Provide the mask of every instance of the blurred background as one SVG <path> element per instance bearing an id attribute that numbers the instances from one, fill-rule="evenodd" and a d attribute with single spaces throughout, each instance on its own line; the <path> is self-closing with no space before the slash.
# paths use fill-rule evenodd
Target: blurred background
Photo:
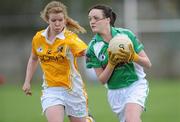
<path id="1" fill-rule="evenodd" d="M 145 46 L 145 50 L 152 63 L 152 69 L 145 69 L 150 85 L 150 95 L 148 105 L 147 104 L 149 110 L 143 116 L 145 122 L 156 122 L 160 121 L 167 122 L 176 122 L 180 122 L 180 77 L 180 0 L 61 0 L 68 8 L 69 16 L 76 20 L 87 29 L 87 33 L 78 35 L 88 44 L 93 36 L 89 27 L 88 18 L 88 9 L 93 5 L 101 3 L 111 6 L 117 15 L 116 26 L 131 29 Z M 47 24 L 40 18 L 40 12 L 50 0 L 1 0 L 0 3 L 0 74 L 4 75 L 6 79 L 6 84 L 0 86 L 0 122 L 8 122 L 12 121 L 17 122 L 42 122 L 46 121 L 43 115 L 41 117 L 41 109 L 39 97 L 40 97 L 41 83 L 41 70 L 39 68 L 33 78 L 33 84 L 34 96 L 31 98 L 25 97 L 21 90 L 24 80 L 27 62 L 31 51 L 31 40 L 35 33 L 40 30 L 46 28 Z M 97 80 L 93 71 L 86 69 L 84 61 L 80 61 L 81 73 L 87 84 L 87 90 L 89 95 L 90 107 L 95 116 L 99 122 L 116 122 L 118 121 L 115 116 L 111 111 L 106 99 L 106 90 Z M 97 98 L 102 99 L 102 102 L 97 100 Z M 109 120 L 105 117 L 109 116 Z M 21 118 L 23 114 L 25 117 Z"/>

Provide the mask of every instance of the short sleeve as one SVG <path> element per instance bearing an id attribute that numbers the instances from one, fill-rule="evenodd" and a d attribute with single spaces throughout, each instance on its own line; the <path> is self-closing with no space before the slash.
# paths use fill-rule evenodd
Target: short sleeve
<path id="1" fill-rule="evenodd" d="M 144 49 L 144 45 L 139 41 L 133 32 L 129 31 L 127 33 L 133 44 L 133 46 L 135 50 L 136 53 L 140 53 L 139 52 Z"/>
<path id="2" fill-rule="evenodd" d="M 32 40 L 31 46 L 32 50 L 31 48 L 33 54 L 37 55 L 36 49 L 36 45 L 35 47 L 36 43 L 35 45 L 37 38 L 36 39 L 36 35 L 35 35 Z"/>
<path id="3" fill-rule="evenodd" d="M 78 56 L 79 56 L 79 55 L 81 52 L 86 50 L 87 48 L 86 42 L 85 44 L 78 36 L 73 36 L 71 39 L 71 41 L 70 45 L 69 45 L 71 50 L 73 54 L 73 55 Z"/>
<path id="4" fill-rule="evenodd" d="M 92 46 L 90 42 L 90 46 L 89 44 L 87 51 L 86 52 L 86 67 L 89 68 L 97 68 L 102 67 L 100 62 L 96 56 L 95 54 Z"/>

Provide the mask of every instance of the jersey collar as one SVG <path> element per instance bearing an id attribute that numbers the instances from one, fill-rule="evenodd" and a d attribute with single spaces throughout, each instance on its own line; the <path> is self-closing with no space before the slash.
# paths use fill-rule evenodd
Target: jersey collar
<path id="1" fill-rule="evenodd" d="M 62 32 L 57 35 L 56 34 L 56 38 L 58 38 L 64 40 L 65 38 L 65 34 L 64 36 L 65 30 L 65 28 Z M 41 35 L 45 37 L 47 41 L 48 39 L 48 31 L 49 27 L 47 27 L 42 33 Z"/>
<path id="2" fill-rule="evenodd" d="M 115 27 L 111 27 L 111 31 L 112 37 L 113 37 L 118 34 L 118 32 L 116 28 Z"/>
<path id="3" fill-rule="evenodd" d="M 116 34 L 118 34 L 117 29 L 116 31 L 115 27 L 111 27 L 111 33 L 113 38 Z M 94 38 L 96 41 L 104 41 L 102 37 L 101 38 L 100 34 L 97 33 Z"/>

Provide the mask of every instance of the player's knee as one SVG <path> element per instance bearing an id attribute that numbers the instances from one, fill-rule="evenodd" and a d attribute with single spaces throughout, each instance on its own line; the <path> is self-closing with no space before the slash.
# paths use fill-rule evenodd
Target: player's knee
<path id="1" fill-rule="evenodd" d="M 141 118 L 138 116 L 126 116 L 125 118 L 125 122 L 141 122 Z"/>

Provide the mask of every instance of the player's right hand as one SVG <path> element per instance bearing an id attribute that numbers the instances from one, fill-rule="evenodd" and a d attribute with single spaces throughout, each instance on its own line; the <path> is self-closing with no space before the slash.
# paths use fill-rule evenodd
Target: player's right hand
<path id="1" fill-rule="evenodd" d="M 130 52 L 126 51 L 122 49 L 119 49 L 119 52 L 117 54 L 119 58 L 118 63 L 127 63 L 128 62 L 131 55 Z"/>
<path id="2" fill-rule="evenodd" d="M 25 82 L 22 88 L 22 89 L 27 96 L 32 96 L 31 87 L 30 83 Z"/>
<path id="3" fill-rule="evenodd" d="M 118 57 L 117 58 L 116 54 L 114 54 L 110 51 L 108 51 L 109 59 L 108 58 L 108 63 L 113 67 L 115 67 L 117 63 Z"/>
<path id="4" fill-rule="evenodd" d="M 112 68 L 113 68 L 118 64 L 124 60 L 121 56 L 122 55 L 120 55 L 117 53 L 113 53 L 110 51 L 108 51 L 109 59 L 108 58 L 108 63 L 111 67 Z"/>

